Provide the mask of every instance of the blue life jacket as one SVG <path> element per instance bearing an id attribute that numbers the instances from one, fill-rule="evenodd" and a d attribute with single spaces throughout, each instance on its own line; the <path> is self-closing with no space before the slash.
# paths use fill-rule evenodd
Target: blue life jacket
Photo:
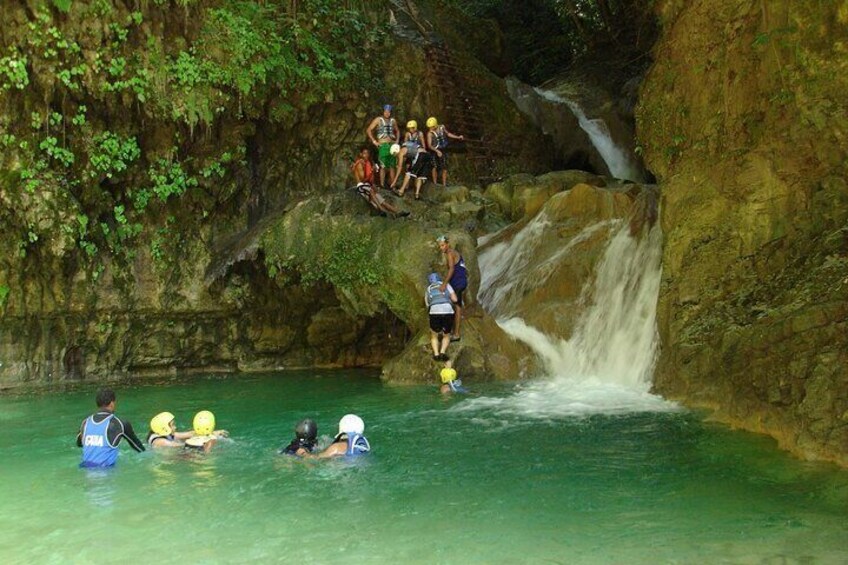
<path id="1" fill-rule="evenodd" d="M 461 379 L 456 379 L 448 383 L 452 392 L 462 394 L 468 393 L 468 391 L 462 384 Z"/>
<path id="2" fill-rule="evenodd" d="M 370 445 L 365 436 L 358 434 L 347 434 L 347 449 L 344 455 L 350 456 L 363 455 L 370 452 Z"/>
<path id="3" fill-rule="evenodd" d="M 449 143 L 449 139 L 445 127 L 442 125 L 436 129 L 434 133 L 435 139 L 435 144 L 436 148 L 440 150 L 446 148 Z"/>
<path id="4" fill-rule="evenodd" d="M 388 121 L 381 117 L 380 120 L 380 124 L 377 128 L 377 136 L 378 140 L 381 138 L 386 137 L 394 140 L 394 118 L 390 118 Z"/>
<path id="5" fill-rule="evenodd" d="M 429 307 L 431 308 L 434 306 L 444 304 L 452 304 L 447 292 L 448 291 L 441 291 L 440 288 L 441 283 L 429 285 L 427 290 Z"/>
<path id="6" fill-rule="evenodd" d="M 94 415 L 88 417 L 83 425 L 82 438 L 83 449 L 81 467 L 110 467 L 115 465 L 119 451 L 117 445 L 110 445 L 107 432 L 110 423 L 114 415 L 109 414 L 101 423 L 95 423 L 94 419 Z"/>

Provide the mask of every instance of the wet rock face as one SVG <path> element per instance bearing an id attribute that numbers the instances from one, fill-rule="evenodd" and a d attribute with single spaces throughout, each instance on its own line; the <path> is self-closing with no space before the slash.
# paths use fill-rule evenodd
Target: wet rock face
<path id="1" fill-rule="evenodd" d="M 848 465 L 848 234 L 848 146 L 846 48 L 848 12 L 844 2 L 781 1 L 747 4 L 703 1 L 687 3 L 664 2 L 659 7 L 663 30 L 638 108 L 638 133 L 649 167 L 659 176 L 663 190 L 661 217 L 665 240 L 658 323 L 663 347 L 654 384 L 658 392 L 697 405 L 714 407 L 718 417 L 734 424 L 773 435 L 784 446 L 805 457 L 830 459 Z"/>

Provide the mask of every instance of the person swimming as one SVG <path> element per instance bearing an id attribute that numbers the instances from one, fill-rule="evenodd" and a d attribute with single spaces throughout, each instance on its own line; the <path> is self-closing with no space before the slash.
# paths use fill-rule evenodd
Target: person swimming
<path id="1" fill-rule="evenodd" d="M 303 456 L 312 453 L 315 448 L 317 441 L 318 427 L 314 420 L 308 418 L 298 422 L 295 428 L 295 438 L 286 447 L 282 448 L 277 452 L 280 454 L 298 456 Z"/>
<path id="2" fill-rule="evenodd" d="M 186 448 L 201 450 L 208 453 L 218 440 L 223 437 L 228 437 L 229 433 L 225 430 L 215 430 L 216 420 L 214 414 L 210 411 L 203 410 L 197 413 L 193 420 L 194 435 L 185 441 Z"/>
<path id="3" fill-rule="evenodd" d="M 346 414 L 339 422 L 339 432 L 335 437 L 333 443 L 322 452 L 313 457 L 326 458 L 344 456 L 356 456 L 366 454 L 370 452 L 370 445 L 364 434 L 365 425 L 363 420 L 358 416 L 354 414 Z"/>
<path id="4" fill-rule="evenodd" d="M 150 422 L 150 430 L 147 436 L 147 442 L 150 447 L 157 448 L 180 448 L 185 447 L 185 441 L 196 435 L 194 431 L 178 432 L 175 423 L 175 415 L 169 412 L 161 412 L 152 418 Z"/>
<path id="5" fill-rule="evenodd" d="M 462 381 L 458 377 L 457 371 L 453 369 L 450 361 L 448 361 L 445 366 L 440 372 L 440 377 L 442 384 L 439 391 L 443 394 L 450 394 L 452 393 L 465 394 L 469 391 L 462 385 Z"/>

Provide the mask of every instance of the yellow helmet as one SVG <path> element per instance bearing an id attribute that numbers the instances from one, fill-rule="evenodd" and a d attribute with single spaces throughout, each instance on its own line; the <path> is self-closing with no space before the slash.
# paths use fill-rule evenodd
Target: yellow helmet
<path id="1" fill-rule="evenodd" d="M 456 379 L 457 377 L 457 372 L 455 369 L 446 367 L 440 371 L 441 383 L 446 384 Z"/>
<path id="2" fill-rule="evenodd" d="M 161 412 L 152 418 L 150 422 L 150 430 L 157 435 L 166 436 L 171 434 L 170 424 L 174 421 L 175 417 L 171 412 Z"/>
<path id="3" fill-rule="evenodd" d="M 416 129 L 417 127 L 417 121 L 413 120 L 409 120 L 406 125 L 407 129 Z"/>
<path id="4" fill-rule="evenodd" d="M 427 119 L 426 125 L 429 129 L 431 127 L 435 127 L 439 124 L 438 123 L 437 119 L 435 117 L 431 117 Z"/>
<path id="5" fill-rule="evenodd" d="M 194 418 L 193 423 L 193 428 L 196 434 L 201 435 L 207 435 L 212 434 L 215 428 L 215 417 L 212 412 L 203 410 L 197 413 Z"/>

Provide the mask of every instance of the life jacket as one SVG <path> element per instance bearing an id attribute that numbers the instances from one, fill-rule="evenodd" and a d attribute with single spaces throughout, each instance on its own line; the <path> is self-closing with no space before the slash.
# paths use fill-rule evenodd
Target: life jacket
<path id="1" fill-rule="evenodd" d="M 354 163 L 352 167 L 352 171 L 355 171 L 357 167 L 361 164 L 363 165 L 363 170 L 364 178 L 361 182 L 365 182 L 373 185 L 373 172 L 374 172 L 372 163 L 368 160 L 360 157 Z"/>
<path id="2" fill-rule="evenodd" d="M 94 422 L 94 415 L 88 417 L 83 425 L 82 436 L 83 453 L 80 467 L 110 467 L 115 465 L 119 451 L 116 445 L 109 444 L 108 433 L 109 424 L 115 415 L 111 414 L 98 423 Z"/>
<path id="3" fill-rule="evenodd" d="M 165 435 L 161 435 L 150 432 L 147 438 L 148 445 L 153 446 L 155 440 L 160 439 L 165 439 L 171 441 L 175 441 L 175 438 L 173 434 Z"/>
<path id="4" fill-rule="evenodd" d="M 462 385 L 461 379 L 455 379 L 448 383 L 451 391 L 455 393 L 464 394 L 468 392 Z"/>
<path id="5" fill-rule="evenodd" d="M 446 129 L 444 125 L 439 125 L 434 133 L 435 141 L 435 147 L 440 150 L 446 148 L 449 142 L 449 139 L 447 135 Z"/>
<path id="6" fill-rule="evenodd" d="M 394 118 L 390 118 L 387 122 L 386 118 L 380 117 L 380 125 L 377 126 L 377 139 L 384 138 L 395 139 L 394 132 L 394 125 L 395 121 Z"/>
<path id="7" fill-rule="evenodd" d="M 314 449 L 316 442 L 298 438 L 294 438 L 288 446 L 279 450 L 278 454 L 291 455 L 296 455 L 298 450 L 302 448 L 311 453 Z"/>
<path id="8" fill-rule="evenodd" d="M 344 455 L 350 456 L 363 455 L 370 452 L 370 445 L 365 436 L 358 434 L 348 434 L 347 439 L 347 449 Z"/>
<path id="9" fill-rule="evenodd" d="M 408 140 L 403 143 L 407 148 L 407 154 L 411 157 L 417 156 L 419 150 L 422 146 L 421 131 L 417 131 L 411 134 Z"/>
<path id="10" fill-rule="evenodd" d="M 453 305 L 446 291 L 440 290 L 440 284 L 430 284 L 427 289 L 429 307 L 431 310 L 433 306 L 445 304 Z"/>

